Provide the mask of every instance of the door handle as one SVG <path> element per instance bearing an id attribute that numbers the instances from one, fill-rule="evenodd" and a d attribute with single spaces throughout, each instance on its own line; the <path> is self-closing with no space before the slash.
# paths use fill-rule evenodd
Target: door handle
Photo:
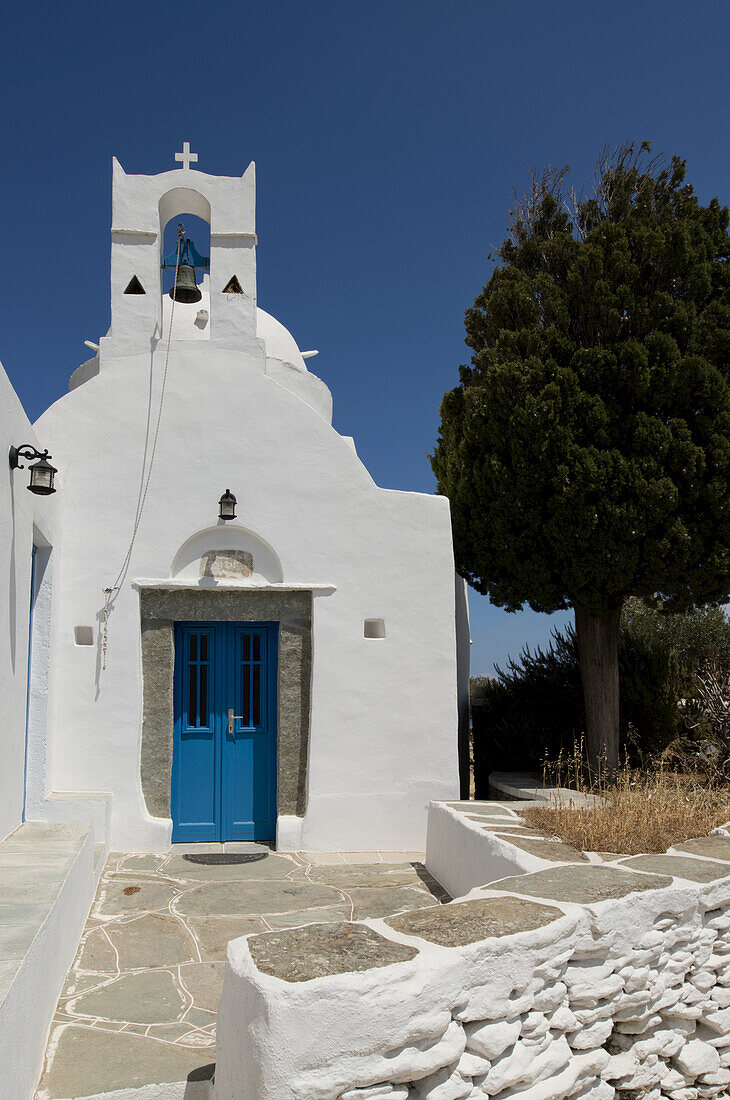
<path id="1" fill-rule="evenodd" d="M 231 735 L 234 733 L 234 719 L 241 719 L 245 716 L 239 715 L 235 715 L 233 708 L 229 708 L 227 714 L 228 712 L 228 734 Z"/>

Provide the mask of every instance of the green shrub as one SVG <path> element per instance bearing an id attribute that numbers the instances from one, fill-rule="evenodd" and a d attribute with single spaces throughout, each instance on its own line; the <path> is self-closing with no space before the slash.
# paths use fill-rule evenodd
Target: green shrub
<path id="1" fill-rule="evenodd" d="M 664 752 L 668 745 L 684 732 L 684 711 L 681 701 L 686 695 L 690 684 L 681 658 L 676 648 L 660 635 L 635 634 L 624 621 L 619 635 L 620 703 L 620 731 L 622 755 L 627 755 L 632 763 L 639 764 Z"/>
<path id="2" fill-rule="evenodd" d="M 479 697 L 475 699 L 472 713 L 473 745 L 476 797 L 488 797 L 488 777 L 491 771 L 515 771 L 539 769 L 544 755 L 557 756 L 561 746 L 571 746 L 584 727 L 584 710 L 575 639 L 572 629 L 563 634 L 555 629 L 548 648 L 532 651 L 526 646 L 517 660 L 509 659 L 505 670 L 497 668 L 497 677 L 480 685 Z"/>
<path id="3" fill-rule="evenodd" d="M 585 728 L 584 703 L 574 630 L 562 631 L 554 630 L 548 647 L 531 650 L 526 646 L 516 660 L 509 658 L 505 671 L 498 668 L 496 678 L 479 677 L 473 688 L 473 743 L 476 797 L 487 797 L 490 771 L 541 771 L 544 758 L 555 759 L 561 751 L 570 754 Z M 692 737 L 685 724 L 685 714 L 696 693 L 694 675 L 697 665 L 713 657 L 730 668 L 730 624 L 722 608 L 703 608 L 684 614 L 668 614 L 635 598 L 626 601 L 620 632 L 619 649 L 622 749 L 633 763 L 642 763 L 663 753 L 676 739 Z"/>

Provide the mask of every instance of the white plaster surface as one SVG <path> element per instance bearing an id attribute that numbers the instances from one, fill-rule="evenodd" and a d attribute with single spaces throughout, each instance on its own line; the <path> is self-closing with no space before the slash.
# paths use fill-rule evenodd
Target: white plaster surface
<path id="1" fill-rule="evenodd" d="M 428 802 L 456 796 L 458 695 L 454 570 L 448 503 L 443 497 L 379 489 L 348 442 L 332 428 L 330 391 L 306 367 L 291 333 L 256 306 L 253 164 L 238 179 L 179 169 L 153 176 L 129 176 L 113 162 L 112 323 L 87 378 L 40 417 L 36 429 L 54 456 L 62 504 L 54 583 L 48 710 L 47 790 L 105 792 L 112 794 L 111 845 L 127 851 L 164 850 L 170 838 L 170 820 L 150 817 L 144 805 L 139 775 L 142 702 L 139 595 L 133 584 L 145 578 L 211 585 L 196 575 L 201 557 L 211 548 L 251 551 L 255 570 L 249 582 L 313 586 L 313 655 L 307 809 L 300 820 L 280 823 L 281 844 L 314 851 L 424 848 Z M 211 270 L 203 288 L 207 299 L 179 317 L 192 323 L 201 305 L 210 311 L 204 335 L 189 339 L 175 329 L 169 351 L 159 264 L 161 235 L 166 223 L 184 211 L 206 218 L 211 226 Z M 110 608 L 106 670 L 102 670 L 103 589 L 113 583 L 125 556 L 148 467 L 166 360 L 168 373 L 154 468 L 131 560 Z M 218 523 L 217 500 L 228 487 L 238 498 L 238 520 Z M 384 617 L 387 636 L 374 642 L 363 638 L 364 618 Z M 74 626 L 92 624 L 96 645 L 75 646 Z M 123 295 L 135 273 L 148 293 Z M 221 293 L 235 273 L 244 294 Z"/>
<path id="2" fill-rule="evenodd" d="M 469 817 L 458 809 L 442 803 L 434 802 L 429 806 L 426 855 L 426 865 L 428 870 L 452 897 L 460 897 L 469 892 L 475 885 L 489 883 L 504 877 L 536 871 L 551 865 L 548 861 L 518 848 L 502 837 L 492 835 L 484 830 L 485 821 L 476 817 Z M 517 814 L 503 807 L 491 823 L 504 822 L 506 828 L 520 827 L 521 821 Z"/>
<path id="3" fill-rule="evenodd" d="M 468 798 L 470 793 L 471 771 L 468 763 L 470 759 L 470 747 L 469 743 L 471 710 L 470 671 L 470 655 L 471 645 L 468 598 L 468 586 L 465 580 L 457 575 L 455 580 L 457 660 L 458 694 L 460 775 L 461 795 Z"/>
<path id="4" fill-rule="evenodd" d="M 31 561 L 34 538 L 45 545 L 53 544 L 56 529 L 57 495 L 37 496 L 28 491 L 28 463 L 23 460 L 24 469 L 10 470 L 7 455 L 10 447 L 27 443 L 41 450 L 49 445 L 46 441 L 41 442 L 29 422 L 2 366 L 0 366 L 0 501 L 0 572 L 3 582 L 0 592 L 0 693 L 3 707 L 3 719 L 0 728 L 0 747 L 2 751 L 2 766 L 0 770 L 0 840 L 20 824 L 23 810 L 29 627 L 31 596 Z"/>
<path id="5" fill-rule="evenodd" d="M 293 336 L 276 318 L 259 308 L 257 312 L 257 334 L 265 343 L 267 357 L 274 359 L 287 364 L 299 371 L 307 373 L 305 362 Z"/>
<path id="6" fill-rule="evenodd" d="M 210 278 L 207 272 L 201 276 L 196 275 L 198 286 L 202 296 L 200 301 L 192 303 L 175 302 L 173 311 L 173 303 L 168 293 L 162 294 L 162 329 L 166 339 L 170 329 L 170 322 L 172 318 L 172 340 L 185 340 L 206 341 L 210 339 L 210 323 L 197 319 L 201 310 L 210 312 Z M 156 286 L 151 289 L 156 298 Z"/>
<path id="7" fill-rule="evenodd" d="M 33 689 L 29 694 L 27 709 L 27 754 L 26 815 L 30 818 L 42 818 L 50 771 L 49 752 L 53 743 L 48 739 L 48 700 L 51 665 L 50 666 L 54 555 L 51 547 L 37 547 L 34 577 L 31 655 L 28 671 Z"/>

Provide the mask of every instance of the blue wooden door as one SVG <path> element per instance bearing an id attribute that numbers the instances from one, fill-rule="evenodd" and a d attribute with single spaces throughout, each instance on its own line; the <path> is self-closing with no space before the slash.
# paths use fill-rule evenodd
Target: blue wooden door
<path id="1" fill-rule="evenodd" d="M 172 841 L 273 840 L 276 820 L 276 699 L 278 623 L 177 623 L 175 639 L 175 712 L 172 779 Z"/>

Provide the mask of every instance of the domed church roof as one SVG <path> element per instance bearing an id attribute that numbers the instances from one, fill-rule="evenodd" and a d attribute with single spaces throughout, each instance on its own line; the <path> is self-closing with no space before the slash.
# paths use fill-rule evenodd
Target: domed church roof
<path id="1" fill-rule="evenodd" d="M 257 307 L 256 314 L 257 336 L 265 342 L 267 356 L 284 362 L 303 372 L 308 372 L 305 363 L 297 344 L 290 332 L 275 318 L 263 310 Z"/>

